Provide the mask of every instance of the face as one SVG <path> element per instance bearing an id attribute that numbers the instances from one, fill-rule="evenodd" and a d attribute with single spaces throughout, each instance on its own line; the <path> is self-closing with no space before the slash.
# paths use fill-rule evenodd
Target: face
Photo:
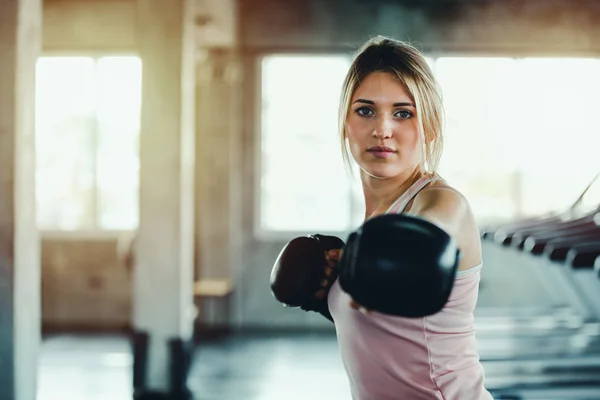
<path id="1" fill-rule="evenodd" d="M 346 133 L 352 155 L 365 175 L 379 179 L 388 179 L 404 174 L 411 174 L 421 162 L 421 141 L 419 132 L 415 105 L 403 86 L 389 73 L 377 72 L 367 76 L 356 90 L 352 98 L 346 121 Z"/>

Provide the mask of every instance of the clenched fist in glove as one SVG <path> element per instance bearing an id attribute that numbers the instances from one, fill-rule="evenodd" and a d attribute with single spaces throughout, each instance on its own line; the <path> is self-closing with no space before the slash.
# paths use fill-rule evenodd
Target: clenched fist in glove
<path id="1" fill-rule="evenodd" d="M 270 278 L 272 294 L 280 302 L 289 307 L 299 307 L 306 311 L 315 311 L 320 313 L 328 319 L 333 322 L 327 303 L 327 296 L 329 289 L 338 276 L 337 265 L 341 250 L 344 246 L 344 242 L 337 237 L 316 234 L 311 236 L 298 237 L 290 241 L 281 251 L 273 266 Z"/>

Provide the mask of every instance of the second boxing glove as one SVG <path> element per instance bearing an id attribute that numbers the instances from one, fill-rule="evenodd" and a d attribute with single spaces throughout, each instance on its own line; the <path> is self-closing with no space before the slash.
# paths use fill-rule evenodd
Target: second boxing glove
<path id="1" fill-rule="evenodd" d="M 327 295 L 320 299 L 315 297 L 315 293 L 323 288 L 321 284 L 323 279 L 328 279 L 329 283 L 326 287 L 327 291 L 337 276 L 326 277 L 325 273 L 326 261 L 326 251 L 344 248 L 344 242 L 336 237 L 317 234 L 293 239 L 282 249 L 273 266 L 270 277 L 271 290 L 274 297 L 283 304 L 289 307 L 299 307 L 306 311 L 315 311 L 320 313 L 332 322 L 327 303 Z"/>

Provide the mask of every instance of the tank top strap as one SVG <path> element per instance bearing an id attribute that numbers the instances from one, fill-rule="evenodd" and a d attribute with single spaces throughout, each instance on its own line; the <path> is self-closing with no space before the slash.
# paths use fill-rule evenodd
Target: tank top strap
<path id="1" fill-rule="evenodd" d="M 430 176 L 423 176 L 412 184 L 388 209 L 385 214 L 394 213 L 401 213 L 412 199 L 428 184 L 434 179 Z"/>

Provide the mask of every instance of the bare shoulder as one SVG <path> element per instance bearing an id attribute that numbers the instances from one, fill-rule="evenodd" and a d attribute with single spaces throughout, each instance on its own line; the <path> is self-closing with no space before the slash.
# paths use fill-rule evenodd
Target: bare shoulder
<path id="1" fill-rule="evenodd" d="M 460 191 L 444 182 L 435 183 L 423 189 L 415 198 L 409 213 L 423 218 L 439 226 L 456 239 L 464 255 L 461 261 L 460 270 L 467 269 L 481 262 L 481 245 L 477 223 L 468 200 Z"/>
<path id="2" fill-rule="evenodd" d="M 452 234 L 456 234 L 462 228 L 464 221 L 470 217 L 471 209 L 468 200 L 460 191 L 444 182 L 436 182 L 431 185 L 421 190 L 415 197 L 409 213 L 422 217 L 440 225 Z"/>
<path id="3" fill-rule="evenodd" d="M 421 190 L 415 197 L 413 208 L 422 209 L 436 208 L 440 211 L 448 212 L 454 214 L 462 214 L 470 210 L 470 206 L 466 197 L 457 189 L 445 183 L 436 183 Z"/>

